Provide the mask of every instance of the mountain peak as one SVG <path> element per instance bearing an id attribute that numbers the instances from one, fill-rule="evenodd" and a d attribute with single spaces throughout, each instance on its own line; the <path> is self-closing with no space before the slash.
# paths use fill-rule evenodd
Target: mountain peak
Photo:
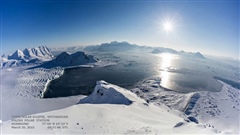
<path id="1" fill-rule="evenodd" d="M 4 58 L 5 58 L 4 61 L 3 67 L 9 67 L 25 65 L 34 64 L 39 64 L 45 62 L 43 61 L 48 61 L 52 59 L 53 57 L 53 56 L 49 49 L 45 46 L 38 46 L 40 47 L 31 48 L 27 48 L 22 51 L 18 49 L 11 55 L 6 56 L 6 55 L 1 57 Z M 9 60 L 10 59 L 12 60 Z"/>
<path id="2" fill-rule="evenodd" d="M 205 57 L 199 52 L 197 52 L 193 55 L 199 58 L 205 59 Z"/>
<path id="3" fill-rule="evenodd" d="M 23 52 L 26 56 L 28 59 L 42 58 L 47 59 L 51 59 L 53 56 L 50 51 L 46 46 L 38 46 L 40 47 L 30 48 L 26 48 Z"/>
<path id="4" fill-rule="evenodd" d="M 78 52 L 71 54 L 70 54 L 66 52 L 62 52 L 61 54 L 57 56 L 57 58 L 52 61 L 55 65 L 60 66 L 65 66 L 63 67 L 70 66 L 74 66 L 81 65 L 89 63 L 97 62 L 97 61 L 94 57 L 90 55 L 86 55 L 84 52 L 78 51 Z"/>
<path id="5" fill-rule="evenodd" d="M 12 59 L 21 60 L 25 60 L 25 57 L 22 51 L 20 50 L 16 50 L 12 55 L 8 57 L 8 59 Z"/>
<path id="6" fill-rule="evenodd" d="M 145 101 L 141 99 L 131 92 L 125 89 L 112 84 L 110 84 L 102 80 L 103 81 L 97 81 L 97 84 L 92 93 L 92 94 L 85 98 L 80 100 L 79 103 L 82 104 L 86 103 L 97 104 L 117 104 L 130 105 L 134 102 L 146 103 L 145 102 Z"/>

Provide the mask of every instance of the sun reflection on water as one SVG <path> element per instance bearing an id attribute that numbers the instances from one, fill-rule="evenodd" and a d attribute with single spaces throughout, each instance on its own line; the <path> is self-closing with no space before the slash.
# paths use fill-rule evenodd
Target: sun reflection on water
<path id="1" fill-rule="evenodd" d="M 171 65 L 172 63 L 172 59 L 173 61 L 174 56 L 173 54 L 165 53 L 164 53 L 160 55 L 161 60 L 160 62 L 161 66 L 160 64 L 161 69 L 160 73 L 161 79 L 161 85 L 164 87 L 169 87 L 167 86 L 171 85 L 170 75 L 168 71 L 172 69 Z"/>
<path id="2" fill-rule="evenodd" d="M 164 53 L 160 55 L 162 61 L 161 62 L 161 69 L 165 71 L 166 71 L 171 68 L 171 64 L 173 57 L 173 55 L 168 53 Z"/>

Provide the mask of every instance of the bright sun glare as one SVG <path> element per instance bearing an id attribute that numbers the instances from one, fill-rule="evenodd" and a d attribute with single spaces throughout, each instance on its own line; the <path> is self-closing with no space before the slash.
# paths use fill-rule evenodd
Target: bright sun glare
<path id="1" fill-rule="evenodd" d="M 168 22 L 165 22 L 163 25 L 164 30 L 168 32 L 171 31 L 172 31 L 173 26 L 172 23 Z"/>

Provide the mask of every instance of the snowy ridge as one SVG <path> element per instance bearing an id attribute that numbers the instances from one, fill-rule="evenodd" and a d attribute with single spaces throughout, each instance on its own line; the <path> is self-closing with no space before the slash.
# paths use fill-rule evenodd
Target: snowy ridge
<path id="1" fill-rule="evenodd" d="M 188 57 L 192 57 L 201 59 L 205 59 L 205 57 L 199 52 L 194 53 L 190 52 L 186 52 L 182 50 L 183 51 L 178 52 L 174 50 L 169 48 L 158 47 L 154 49 L 151 53 L 155 54 L 164 53 L 170 53 L 177 54 Z"/>
<path id="2" fill-rule="evenodd" d="M 199 96 L 198 97 L 196 101 L 195 99 L 195 105 L 191 107 L 192 108 L 188 110 L 189 116 L 191 116 L 196 117 L 201 123 L 205 123 L 207 125 L 205 126 L 213 127 L 225 133 L 230 134 L 239 134 L 240 132 L 240 122 L 239 124 L 240 118 L 240 90 L 231 86 L 230 85 L 220 81 L 223 85 L 222 90 L 219 92 L 208 92 L 206 91 L 202 92 L 198 92 Z"/>
<path id="3" fill-rule="evenodd" d="M 113 93 L 120 92 L 117 94 L 122 94 L 125 98 L 134 102 L 128 105 L 124 104 L 111 104 L 115 102 L 114 100 L 109 100 L 109 104 L 97 104 L 93 103 L 85 104 L 77 104 L 63 109 L 52 111 L 29 115 L 27 117 L 48 116 L 68 116 L 64 119 L 51 119 L 52 122 L 57 122 L 61 123 L 63 122 L 68 123 L 68 128 L 54 129 L 48 128 L 48 126 L 43 126 L 41 122 L 30 122 L 36 128 L 32 130 L 13 129 L 11 120 L 4 122 L 2 128 L 2 134 L 34 134 L 38 133 L 45 134 L 197 134 L 211 134 L 215 133 L 211 127 L 207 127 L 200 124 L 196 124 L 183 119 L 180 113 L 173 113 L 171 109 L 164 105 L 158 106 L 153 105 L 155 104 L 148 104 L 138 97 L 132 93 L 124 89 L 114 85 L 107 83 L 103 81 L 98 81 L 95 91 L 104 88 L 106 93 L 103 94 L 108 94 L 108 90 L 114 89 Z M 41 99 L 44 100 L 50 101 L 55 99 Z M 101 98 L 100 96 L 96 96 L 95 98 Z M 109 98 L 114 95 L 108 95 Z M 99 101 L 98 99 L 94 100 Z"/>
<path id="4" fill-rule="evenodd" d="M 107 82 L 103 81 L 98 81 L 96 86 L 92 94 L 87 97 L 83 99 L 81 99 L 79 103 L 85 103 L 102 104 L 120 104 L 129 105 L 136 101 L 141 102 L 145 102 L 144 100 L 140 100 L 136 95 L 129 91 L 125 89 L 119 87 L 115 85 L 109 84 Z"/>
<path id="5" fill-rule="evenodd" d="M 200 122 L 206 127 L 210 127 L 214 129 L 216 133 L 239 134 L 240 132 L 239 116 L 240 110 L 240 90 L 229 85 L 225 83 L 221 82 L 223 85 L 221 92 L 210 92 L 206 91 L 194 92 L 186 94 L 172 91 L 166 90 L 160 86 L 161 80 L 160 78 L 152 78 L 143 82 L 137 86 L 137 88 L 130 90 L 135 93 L 140 97 L 148 102 L 158 104 L 163 104 L 169 107 L 180 111 L 186 114 L 190 118 L 194 121 Z"/>
<path id="6" fill-rule="evenodd" d="M 27 62 L 27 61 L 35 59 L 52 59 L 53 56 L 50 51 L 46 46 L 38 46 L 40 47 L 30 48 L 23 49 L 25 50 L 23 51 L 18 50 L 11 55 L 7 57 L 9 58 L 7 59 L 22 60 L 23 60 Z"/>
<path id="7" fill-rule="evenodd" d="M 155 54 L 160 53 L 173 53 L 174 54 L 178 52 L 174 50 L 169 48 L 158 47 L 154 49 L 151 53 Z"/>
<path id="8" fill-rule="evenodd" d="M 19 50 L 17 50 L 11 55 L 6 56 L 6 55 L 1 56 L 0 63 L 1 61 L 1 66 L 0 68 L 16 67 L 20 66 L 33 65 L 44 63 L 43 62 L 51 60 L 53 57 L 53 56 L 50 51 L 46 46 L 38 46 L 40 47 L 31 48 L 27 48 L 23 51 Z"/>
<path id="9" fill-rule="evenodd" d="M 8 56 L 8 59 L 23 60 L 25 60 L 25 57 L 23 52 L 19 50 L 15 50 L 17 51 L 12 54 L 13 55 Z"/>
<path id="10" fill-rule="evenodd" d="M 24 53 L 26 58 L 30 60 L 31 59 L 39 58 L 40 59 L 52 59 L 53 56 L 50 51 L 46 46 L 38 46 L 40 47 L 31 48 L 27 48 L 22 52 Z"/>
<path id="11" fill-rule="evenodd" d="M 137 49 L 141 46 L 134 45 L 136 44 L 131 44 L 127 42 L 123 41 L 125 42 L 112 41 L 114 42 L 106 43 L 102 43 L 101 45 L 89 46 L 85 47 L 84 50 L 89 51 L 128 51 L 136 49 Z"/>
<path id="12" fill-rule="evenodd" d="M 194 53 L 190 52 L 188 52 L 180 51 L 179 54 L 180 54 L 187 57 L 192 57 L 201 59 L 205 59 L 205 57 L 199 52 Z"/>
<path id="13" fill-rule="evenodd" d="M 164 88 L 160 86 L 161 80 L 161 78 L 157 78 L 150 78 L 140 83 L 136 88 L 130 90 L 134 93 L 135 93 L 141 98 L 147 101 L 148 102 L 152 102 L 158 104 L 162 104 L 162 103 L 172 108 L 180 111 L 184 111 L 190 99 L 194 93 L 180 93 L 173 91 L 164 89 Z"/>

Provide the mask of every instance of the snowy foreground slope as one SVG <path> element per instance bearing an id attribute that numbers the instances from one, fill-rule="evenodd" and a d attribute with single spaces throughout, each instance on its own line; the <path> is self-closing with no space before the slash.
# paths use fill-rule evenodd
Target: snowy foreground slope
<path id="1" fill-rule="evenodd" d="M 103 134 L 111 134 L 115 133 L 124 134 L 134 134 L 138 133 L 143 134 L 161 134 L 163 133 L 168 134 L 172 133 L 177 134 L 195 133 L 202 134 L 211 134 L 215 133 L 213 128 L 205 126 L 201 124 L 196 124 L 187 120 L 181 113 L 173 110 L 164 105 L 157 106 L 153 104 L 149 104 L 144 100 L 139 98 L 134 94 L 129 91 L 114 85 L 107 83 L 103 81 L 98 81 L 93 93 L 88 97 L 80 99 L 79 103 L 69 107 L 63 109 L 42 113 L 32 115 L 27 117 L 38 117 L 43 116 L 48 117 L 55 116 L 64 117 L 60 119 L 54 118 L 50 119 L 52 121 L 61 123 L 58 129 L 52 128 L 45 125 L 41 122 L 29 122 L 34 129 L 13 129 L 11 128 L 13 121 L 5 121 L 2 125 L 2 134 L 27 134 L 32 133 L 36 134 L 38 132 L 42 134 L 92 134 L 96 133 Z"/>
<path id="2" fill-rule="evenodd" d="M 160 86 L 161 80 L 160 78 L 151 78 L 144 81 L 137 86 L 137 88 L 130 90 L 135 93 L 140 97 L 151 103 L 160 104 L 164 104 L 169 107 L 173 109 L 178 110 L 184 113 L 189 117 L 195 118 L 198 122 L 203 124 L 207 127 L 212 127 L 215 131 L 219 133 L 240 134 L 240 90 L 220 81 L 223 86 L 220 92 L 215 92 L 203 91 L 188 93 L 180 93 L 165 89 Z"/>
<path id="3" fill-rule="evenodd" d="M 61 98 L 41 99 L 35 97 L 40 97 L 40 92 L 44 90 L 45 85 L 51 80 L 60 76 L 63 72 L 63 68 L 49 69 L 35 69 L 27 70 L 19 68 L 14 68 L 10 69 L 2 69 L 1 77 L 3 78 L 1 83 L 2 89 L 1 98 L 2 112 L 2 120 L 4 123 L 4 133 L 24 133 L 24 131 L 12 130 L 8 127 L 11 122 L 12 116 L 21 115 L 21 116 L 30 115 L 56 115 L 54 114 L 68 115 L 69 117 L 68 122 L 73 126 L 69 126 L 69 131 L 64 130 L 50 131 L 46 130 L 46 134 L 55 133 L 69 133 L 67 132 L 76 133 L 78 132 L 83 133 L 90 133 L 86 129 L 87 125 L 82 123 L 82 119 L 90 125 L 96 126 L 97 121 L 100 129 L 94 129 L 95 132 L 106 133 L 109 128 L 114 129 L 113 125 L 118 125 L 114 128 L 119 128 L 119 133 L 183 133 L 188 132 L 183 128 L 194 128 L 193 133 L 205 133 L 206 130 L 211 129 L 212 133 L 221 133 L 239 134 L 239 105 L 240 101 L 239 94 L 240 93 L 239 89 L 234 88 L 227 84 L 222 82 L 223 86 L 221 92 L 210 92 L 204 91 L 189 93 L 182 93 L 166 90 L 160 86 L 161 80 L 160 78 L 152 78 L 140 83 L 136 88 L 131 90 L 143 99 L 140 99 L 130 93 L 130 97 L 128 91 L 122 90 L 118 87 L 110 84 L 98 83 L 97 88 L 92 95 L 84 99 L 81 99 L 86 96 L 77 96 Z M 133 128 L 122 129 L 124 124 L 117 124 L 113 121 L 117 121 L 117 123 L 121 120 L 126 121 L 125 116 L 129 116 L 127 122 L 132 121 L 137 123 L 146 123 Z M 36 129 L 44 130 L 48 127 L 40 125 L 42 123 L 34 123 Z M 190 120 L 186 117 L 194 117 L 200 124 L 196 124 L 192 122 L 185 122 Z M 102 125 L 107 122 L 115 124 L 111 125 L 107 125 L 104 129 Z M 128 108 L 126 113 L 120 108 Z M 33 133 L 37 130 L 25 130 L 29 132 Z M 111 95 L 121 95 L 116 98 L 114 96 L 108 97 Z M 156 123 L 153 124 L 149 123 L 153 119 Z M 150 103 L 148 108 L 145 102 L 146 101 Z M 114 131 L 108 133 L 118 133 L 118 130 Z M 103 87 L 109 89 L 106 93 Z M 176 128 L 172 128 L 177 125 L 181 127 Z M 160 112 L 169 112 L 170 113 L 164 114 Z M 103 121 L 98 121 L 97 119 L 101 119 Z M 81 104 L 76 105 L 80 101 Z M 152 115 L 144 115 L 148 113 Z M 145 122 L 141 122 L 143 118 Z M 169 121 L 173 121 L 170 125 Z M 75 131 L 78 129 L 83 131 Z M 98 96 L 103 93 L 103 96 Z M 79 124 L 77 126 L 75 121 Z M 77 116 L 80 115 L 86 115 L 84 116 Z M 76 114 L 77 117 L 73 118 Z M 89 119 L 88 123 L 86 119 Z M 195 126 L 197 129 L 195 132 Z M 88 129 L 92 131 L 93 129 Z"/>

